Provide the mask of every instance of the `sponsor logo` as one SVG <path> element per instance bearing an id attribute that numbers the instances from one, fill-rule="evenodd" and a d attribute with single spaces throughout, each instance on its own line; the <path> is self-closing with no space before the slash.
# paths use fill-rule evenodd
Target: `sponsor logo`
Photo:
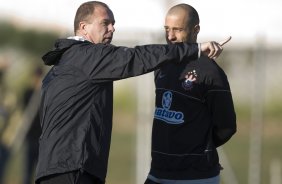
<path id="1" fill-rule="evenodd" d="M 182 82 L 182 87 L 186 90 L 190 90 L 194 87 L 193 85 L 197 78 L 197 75 L 196 70 L 195 70 L 188 72 L 185 76 L 185 81 Z"/>
<path id="2" fill-rule="evenodd" d="M 166 75 L 165 74 L 161 72 L 159 76 L 160 79 L 165 77 Z"/>
<path id="3" fill-rule="evenodd" d="M 172 101 L 172 94 L 170 91 L 166 91 L 163 95 L 162 100 L 162 108 L 156 107 L 155 112 L 154 118 L 157 119 L 161 120 L 169 124 L 180 124 L 184 122 L 184 116 L 182 112 L 179 112 L 171 110 L 170 109 Z"/>

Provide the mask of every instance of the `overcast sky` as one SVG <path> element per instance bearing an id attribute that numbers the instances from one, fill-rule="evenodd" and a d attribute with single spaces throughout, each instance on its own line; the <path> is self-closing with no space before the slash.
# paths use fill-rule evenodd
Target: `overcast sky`
<path id="1" fill-rule="evenodd" d="M 201 31 L 199 37 L 209 39 L 214 38 L 218 39 L 223 38 L 229 35 L 233 36 L 233 41 L 254 42 L 258 36 L 263 36 L 267 43 L 272 44 L 282 44 L 282 15 L 281 11 L 282 5 L 282 0 L 212 0 L 185 0 L 181 1 L 177 0 L 104 0 L 103 2 L 107 3 L 113 11 L 116 19 L 116 29 L 121 30 L 125 29 L 130 30 L 139 30 L 154 31 L 163 29 L 163 23 L 165 14 L 167 10 L 167 6 L 171 6 L 178 3 L 188 3 L 197 9 L 200 16 L 201 24 Z M 79 0 L 58 0 L 54 1 L 46 0 L 3 0 L 0 5 L 0 16 L 7 18 L 11 16 L 20 18 L 23 23 L 27 22 L 29 24 L 35 23 L 52 24 L 64 27 L 68 30 L 72 31 L 73 20 L 75 12 L 78 6 L 85 1 Z"/>

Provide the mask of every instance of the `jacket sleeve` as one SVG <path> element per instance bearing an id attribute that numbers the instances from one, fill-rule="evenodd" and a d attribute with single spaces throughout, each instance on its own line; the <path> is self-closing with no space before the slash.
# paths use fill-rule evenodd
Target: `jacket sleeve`
<path id="1" fill-rule="evenodd" d="M 224 144 L 235 134 L 236 130 L 236 116 L 232 96 L 227 78 L 224 72 L 221 68 L 217 67 L 217 69 L 213 70 L 211 76 L 213 77 L 209 80 L 210 86 L 207 94 L 207 98 L 206 98 L 209 109 L 211 113 L 212 121 L 212 138 L 214 143 L 216 147 L 218 147 Z"/>
<path id="2" fill-rule="evenodd" d="M 93 44 L 87 48 L 83 57 L 86 57 L 84 66 L 85 69 L 92 79 L 97 80 L 108 81 L 112 81 L 135 76 L 141 75 L 155 70 L 167 62 L 180 62 L 185 59 L 193 60 L 198 58 L 198 44 L 188 44 L 178 43 L 180 44 L 166 45 L 149 45 L 137 46 L 133 48 L 123 47 L 115 47 L 117 46 L 99 44 L 93 45 Z"/>

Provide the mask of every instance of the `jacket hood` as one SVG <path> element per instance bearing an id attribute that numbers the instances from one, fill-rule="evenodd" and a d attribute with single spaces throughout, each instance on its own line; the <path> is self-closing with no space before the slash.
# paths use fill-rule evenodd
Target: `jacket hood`
<path id="1" fill-rule="evenodd" d="M 59 39 L 55 42 L 54 46 L 53 50 L 52 50 L 48 52 L 44 55 L 42 56 L 43 62 L 44 60 L 45 65 L 50 65 L 48 66 L 54 65 L 58 63 L 61 57 L 64 53 L 65 52 L 74 45 L 77 44 L 82 43 L 82 41 L 79 41 L 71 39 Z"/>

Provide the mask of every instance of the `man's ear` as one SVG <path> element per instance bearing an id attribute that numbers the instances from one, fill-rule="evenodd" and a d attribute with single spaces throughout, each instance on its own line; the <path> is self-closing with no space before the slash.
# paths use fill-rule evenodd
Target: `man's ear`
<path id="1" fill-rule="evenodd" d="M 83 35 L 87 35 L 88 31 L 87 30 L 87 26 L 86 22 L 83 21 L 79 23 L 79 29 Z"/>
<path id="2" fill-rule="evenodd" d="M 194 36 L 198 36 L 197 35 L 200 31 L 200 25 L 198 23 L 197 26 L 196 24 L 194 28 L 194 32 L 196 35 Z"/>
<path id="3" fill-rule="evenodd" d="M 197 40 L 197 36 L 200 31 L 200 25 L 195 25 L 194 28 L 192 35 L 194 41 L 195 40 L 196 41 Z"/>

